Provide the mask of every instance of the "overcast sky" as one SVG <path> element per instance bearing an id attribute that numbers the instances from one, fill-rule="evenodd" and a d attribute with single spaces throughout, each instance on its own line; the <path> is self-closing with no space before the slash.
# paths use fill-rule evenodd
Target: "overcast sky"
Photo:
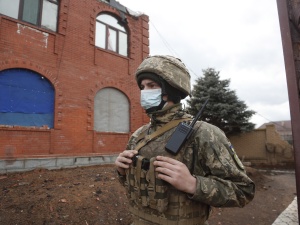
<path id="1" fill-rule="evenodd" d="M 118 0 L 121 4 L 136 12 L 144 13 L 149 16 L 150 42 L 150 55 L 163 54 L 172 55 L 181 58 L 188 68 L 192 77 L 192 81 L 203 74 L 202 70 L 211 67 L 220 72 L 221 79 L 231 79 L 230 89 L 235 90 L 238 98 L 246 103 L 249 109 L 256 111 L 256 115 L 251 118 L 251 122 L 255 123 L 257 127 L 266 122 L 284 120 L 290 120 L 290 115 L 285 72 L 278 16 L 276 0 L 211 0 L 189 0 L 185 1 L 157 0 Z"/>

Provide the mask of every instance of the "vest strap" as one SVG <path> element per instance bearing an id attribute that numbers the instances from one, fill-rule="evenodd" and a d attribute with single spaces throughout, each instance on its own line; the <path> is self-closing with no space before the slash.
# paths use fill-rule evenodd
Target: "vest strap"
<path id="1" fill-rule="evenodd" d="M 139 150 L 149 142 L 153 140 L 161 135 L 167 131 L 175 127 L 181 122 L 185 121 L 189 121 L 193 119 L 189 118 L 185 118 L 183 119 L 173 120 L 169 122 L 151 134 L 150 135 L 146 135 L 146 130 L 139 135 L 137 139 L 139 140 L 143 139 L 143 141 L 142 141 L 136 146 L 135 150 L 139 151 Z"/>

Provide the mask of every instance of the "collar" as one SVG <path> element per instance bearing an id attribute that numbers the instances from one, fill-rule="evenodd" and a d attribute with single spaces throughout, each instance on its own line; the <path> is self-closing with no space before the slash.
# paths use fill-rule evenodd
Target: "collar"
<path id="1" fill-rule="evenodd" d="M 191 118 L 191 116 L 184 111 L 181 103 L 177 103 L 179 104 L 176 104 L 169 106 L 166 107 L 161 110 L 150 113 L 147 115 L 150 117 L 151 121 L 150 120 L 151 125 L 162 125 L 169 122 L 170 121 L 175 119 L 186 118 Z"/>

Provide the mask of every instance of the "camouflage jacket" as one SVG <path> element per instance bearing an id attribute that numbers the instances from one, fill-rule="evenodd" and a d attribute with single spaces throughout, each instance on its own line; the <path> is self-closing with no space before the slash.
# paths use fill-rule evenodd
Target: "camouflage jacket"
<path id="1" fill-rule="evenodd" d="M 255 186 L 252 180 L 246 175 L 246 171 L 237 156 L 231 144 L 222 131 L 218 128 L 205 122 L 200 121 L 196 123 L 194 132 L 190 138 L 181 149 L 179 153 L 175 156 L 167 152 L 164 148 L 165 145 L 176 128 L 173 128 L 148 143 L 139 150 L 139 155 L 149 159 L 154 159 L 158 155 L 168 156 L 176 159 L 184 163 L 197 180 L 195 195 L 188 195 L 177 190 L 169 184 L 165 182 L 159 190 L 166 192 L 167 203 L 163 205 L 170 205 L 162 209 L 152 205 L 157 203 L 157 197 L 151 200 L 150 185 L 151 187 L 151 173 L 145 172 L 141 179 L 135 176 L 141 174 L 141 170 L 132 170 L 133 172 L 127 176 L 127 180 L 124 184 L 128 188 L 132 211 L 135 217 L 143 217 L 145 214 L 154 215 L 158 218 L 144 219 L 156 220 L 150 224 L 165 224 L 164 220 L 188 221 L 193 214 L 198 216 L 197 222 L 190 221 L 183 224 L 204 224 L 209 215 L 209 211 L 210 206 L 219 207 L 243 207 L 253 199 L 255 191 Z M 167 108 L 150 115 L 151 119 L 151 123 L 138 129 L 130 138 L 128 144 L 127 149 L 134 149 L 140 141 L 138 138 L 142 132 L 147 132 L 147 136 L 162 127 L 171 120 L 186 118 L 191 118 L 191 116 L 183 111 L 180 103 Z M 138 200 L 140 196 L 146 186 L 149 186 L 147 194 L 150 196 L 150 200 Z M 174 215 L 173 209 L 182 205 L 191 206 L 180 210 L 178 209 Z M 175 198 L 182 199 L 184 204 L 176 202 Z M 140 180 L 145 180 L 145 185 L 140 185 Z M 155 177 L 154 179 L 156 183 L 154 187 L 159 183 Z M 197 207 L 197 212 L 192 211 Z M 139 193 L 131 195 L 135 191 Z M 138 185 L 135 183 L 138 179 Z M 145 222 L 140 224 L 149 224 Z M 143 210 L 143 213 L 138 213 Z M 144 220 L 140 218 L 139 221 Z"/>

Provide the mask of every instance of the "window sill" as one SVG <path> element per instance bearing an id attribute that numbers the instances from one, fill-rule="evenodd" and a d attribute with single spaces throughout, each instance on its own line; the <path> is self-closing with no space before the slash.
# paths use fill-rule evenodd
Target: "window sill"
<path id="1" fill-rule="evenodd" d="M 98 51 L 102 51 L 110 54 L 116 56 L 121 57 L 119 58 L 129 59 L 129 57 L 128 56 L 124 56 L 115 52 L 101 48 L 102 47 L 95 46 L 95 49 Z"/>
<path id="2" fill-rule="evenodd" d="M 59 32 L 55 31 L 41 27 L 40 27 L 36 25 L 31 24 L 24 21 L 13 18 L 2 14 L 0 14 L 0 18 L 1 16 L 2 18 L 12 22 L 18 23 L 22 25 L 27 26 L 33 29 L 40 30 L 38 31 L 49 33 L 55 35 L 59 34 L 57 33 Z"/>
<path id="3" fill-rule="evenodd" d="M 32 130 L 37 131 L 49 131 L 54 128 L 50 128 L 47 126 L 37 127 L 33 126 L 25 127 L 26 126 L 10 125 L 0 125 L 0 130 L 18 131 L 27 131 L 31 130 L 32 132 Z"/>

